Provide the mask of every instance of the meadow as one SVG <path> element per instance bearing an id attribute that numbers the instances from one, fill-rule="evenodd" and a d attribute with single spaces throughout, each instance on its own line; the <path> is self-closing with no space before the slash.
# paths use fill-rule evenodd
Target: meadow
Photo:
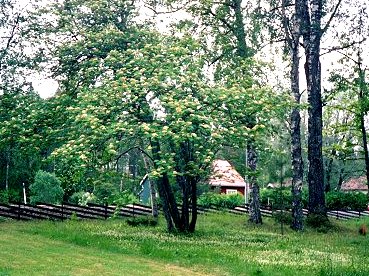
<path id="1" fill-rule="evenodd" d="M 156 226 L 129 226 L 125 220 L 116 219 L 104 220 L 71 220 L 62 222 L 42 221 L 19 222 L 2 219 L 0 223 L 0 276 L 11 275 L 188 275 L 369 275 L 369 237 L 357 234 L 360 224 L 369 225 L 369 219 L 353 220 L 344 222 L 332 220 L 333 227 L 319 231 L 315 229 L 306 229 L 301 233 L 295 233 L 286 226 L 282 236 L 280 226 L 271 219 L 265 219 L 263 225 L 257 226 L 247 223 L 247 217 L 221 213 L 215 214 L 200 215 L 197 230 L 194 234 L 170 234 L 166 232 L 164 219 Z"/>

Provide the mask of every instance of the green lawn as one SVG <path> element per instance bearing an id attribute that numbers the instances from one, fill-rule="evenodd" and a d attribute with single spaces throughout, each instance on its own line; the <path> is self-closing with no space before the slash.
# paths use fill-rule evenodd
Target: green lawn
<path id="1" fill-rule="evenodd" d="M 224 214 L 200 215 L 196 234 L 190 235 L 177 235 L 165 233 L 164 222 L 156 227 L 129 227 L 124 220 L 51 222 L 45 221 L 22 222 L 10 221 L 0 222 L 0 276 L 9 275 L 185 275 L 361 275 L 369 275 L 369 237 L 360 236 L 357 231 L 361 223 L 369 224 L 368 220 L 335 223 L 336 227 L 327 233 L 322 233 L 309 229 L 301 233 L 295 233 L 286 228 L 285 236 L 280 234 L 280 226 L 269 220 L 257 227 L 246 223 L 246 217 Z"/>

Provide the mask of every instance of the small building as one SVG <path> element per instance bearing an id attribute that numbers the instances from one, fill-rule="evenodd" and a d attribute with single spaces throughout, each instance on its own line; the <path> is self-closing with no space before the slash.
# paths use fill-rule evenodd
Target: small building
<path id="1" fill-rule="evenodd" d="M 218 159 L 213 161 L 212 168 L 212 172 L 210 176 L 208 181 L 212 188 L 219 188 L 221 193 L 228 194 L 234 194 L 239 193 L 245 196 L 246 183 L 244 179 L 232 166 L 228 161 Z"/>
<path id="2" fill-rule="evenodd" d="M 367 193 L 368 191 L 368 187 L 367 183 L 366 176 L 362 176 L 355 178 L 351 178 L 348 180 L 343 182 L 341 186 L 341 191 L 348 192 L 360 192 Z"/>
<path id="3" fill-rule="evenodd" d="M 279 187 L 287 188 L 292 186 L 292 178 L 288 178 L 288 179 L 283 181 L 281 185 L 280 181 L 279 183 L 275 182 L 277 183 L 268 183 L 266 187 L 268 189 L 281 188 Z"/>
<path id="4" fill-rule="evenodd" d="M 149 204 L 151 203 L 151 199 L 150 182 L 149 176 L 147 173 L 140 182 L 140 186 L 141 190 L 139 192 L 139 199 L 140 203 L 145 204 Z"/>

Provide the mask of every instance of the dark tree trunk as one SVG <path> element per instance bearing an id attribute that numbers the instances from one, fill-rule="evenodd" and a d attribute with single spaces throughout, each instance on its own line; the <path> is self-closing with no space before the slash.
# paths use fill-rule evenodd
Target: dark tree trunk
<path id="1" fill-rule="evenodd" d="M 326 194 L 327 192 L 331 191 L 331 177 L 333 166 L 333 158 L 330 158 L 328 161 L 326 172 L 326 177 L 325 190 Z M 331 154 L 334 155 L 335 151 L 336 150 L 332 150 Z"/>
<path id="2" fill-rule="evenodd" d="M 292 219 L 293 217 L 291 228 L 298 231 L 303 229 L 303 215 L 302 196 L 303 174 L 303 167 L 301 143 L 301 118 L 299 108 L 297 105 L 291 112 L 291 151 L 293 175 L 292 180 Z M 295 35 L 292 42 L 292 48 L 291 85 L 291 90 L 296 104 L 300 105 L 299 72 L 299 35 Z"/>
<path id="3" fill-rule="evenodd" d="M 198 181 L 192 177 L 191 177 L 190 181 L 191 187 L 191 198 L 192 214 L 191 221 L 189 227 L 189 232 L 194 232 L 196 223 L 197 221 L 197 183 Z"/>
<path id="4" fill-rule="evenodd" d="M 366 172 L 366 177 L 368 188 L 369 189 L 369 156 L 367 140 L 367 134 L 365 126 L 365 122 L 366 108 L 362 105 L 364 105 L 363 102 L 367 96 L 365 92 L 367 88 L 366 89 L 365 74 L 365 68 L 363 71 L 362 65 L 362 61 L 361 52 L 359 49 L 358 54 L 358 59 L 357 66 L 358 64 L 359 84 L 359 91 L 360 113 L 359 112 L 360 119 L 360 129 L 362 137 L 362 144 L 364 152 L 364 156 Z M 368 192 L 368 198 L 369 196 L 369 191 Z"/>
<path id="5" fill-rule="evenodd" d="M 308 112 L 309 117 L 308 122 L 308 156 L 309 166 L 308 175 L 309 195 L 308 208 L 310 214 L 326 216 L 326 212 L 324 186 L 324 174 L 322 150 L 322 110 L 321 87 L 320 45 L 322 32 L 321 26 L 322 8 L 322 0 L 314 0 L 310 1 L 308 6 L 308 1 L 304 0 L 302 5 L 303 13 L 301 14 L 302 20 L 301 22 L 302 26 L 306 60 L 305 67 L 305 72 L 307 84 L 308 98 L 309 107 Z"/>
<path id="6" fill-rule="evenodd" d="M 260 208 L 260 190 L 256 180 L 257 157 L 257 154 L 255 149 L 252 143 L 249 143 L 247 147 L 247 160 L 248 166 L 250 170 L 250 175 L 249 179 L 251 187 L 251 192 L 250 205 L 249 212 L 250 218 L 249 216 L 249 221 L 257 224 L 261 224 L 262 220 Z"/>
<path id="7" fill-rule="evenodd" d="M 8 150 L 6 154 L 6 167 L 5 184 L 5 188 L 7 192 L 9 189 L 9 175 L 10 159 L 10 150 Z"/>
<path id="8" fill-rule="evenodd" d="M 361 127 L 362 138 L 364 153 L 365 163 L 366 171 L 366 175 L 367 185 L 369 185 L 369 157 L 367 139 L 367 135 L 365 127 L 364 114 L 363 114 L 360 119 L 360 123 Z M 369 191 L 368 193 L 368 198 L 369 196 Z"/>
<path id="9" fill-rule="evenodd" d="M 247 162 L 250 173 L 251 174 L 249 178 L 250 181 L 251 191 L 249 218 L 249 221 L 257 224 L 262 223 L 262 220 L 260 208 L 260 191 L 256 176 L 257 162 L 257 154 L 256 150 L 254 146 L 254 141 L 249 141 L 247 146 L 248 150 Z M 253 54 L 251 48 L 247 46 L 246 39 L 246 34 L 243 15 L 242 10 L 242 0 L 233 0 L 232 6 L 235 16 L 234 27 L 233 32 L 236 38 L 237 42 L 237 54 L 241 59 L 249 58 Z M 249 127 L 252 128 L 255 124 L 255 118 L 251 117 L 248 120 Z"/>
<path id="10" fill-rule="evenodd" d="M 168 176 L 165 172 L 161 177 L 158 178 L 157 183 L 158 190 L 161 201 L 163 205 L 163 210 L 167 223 L 167 227 L 168 231 L 173 231 L 175 227 L 179 231 L 183 231 L 183 227 L 181 221 L 180 216 L 175 198 L 169 180 Z M 159 142 L 155 140 L 151 140 L 151 144 L 154 160 L 160 160 L 160 147 Z"/>
<path id="11" fill-rule="evenodd" d="M 188 181 L 185 176 L 176 176 L 177 184 L 178 184 L 182 191 L 182 200 L 181 219 L 181 223 L 184 231 L 187 232 L 189 228 L 189 216 L 190 218 L 189 211 L 190 206 L 189 202 L 190 198 L 189 197 L 189 189 L 188 185 L 189 185 Z"/>
<path id="12" fill-rule="evenodd" d="M 293 109 L 290 115 L 291 129 L 291 150 L 292 172 L 293 172 L 292 179 L 292 187 L 291 191 L 292 195 L 292 221 L 291 228 L 297 231 L 303 230 L 303 215 L 302 196 L 303 174 L 303 166 L 301 140 L 301 119 L 299 107 L 301 96 L 299 84 L 299 66 L 300 62 L 299 51 L 300 46 L 299 42 L 301 35 L 302 8 L 301 3 L 297 0 L 295 4 L 295 13 L 291 22 L 291 24 L 289 24 L 285 10 L 287 2 L 283 2 L 283 24 L 291 58 L 291 65 L 290 78 L 291 92 L 296 105 Z"/>
<path id="13" fill-rule="evenodd" d="M 343 183 L 344 177 L 344 171 L 345 165 L 345 161 L 343 161 L 343 164 L 340 170 L 339 179 L 337 184 L 337 188 L 338 192 L 340 190 Z"/>

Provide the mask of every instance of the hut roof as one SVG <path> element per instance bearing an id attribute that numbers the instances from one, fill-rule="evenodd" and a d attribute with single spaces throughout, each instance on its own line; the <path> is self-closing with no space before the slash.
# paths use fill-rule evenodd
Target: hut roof
<path id="1" fill-rule="evenodd" d="M 342 183 L 341 188 L 341 190 L 346 191 L 368 191 L 368 186 L 366 183 L 366 176 L 359 176 L 361 177 L 353 178 L 352 178 Z"/>
<path id="2" fill-rule="evenodd" d="M 212 168 L 212 172 L 209 178 L 209 183 L 211 186 L 215 186 L 240 187 L 245 187 L 246 184 L 243 178 L 231 165 L 228 161 L 218 159 L 213 161 Z"/>

